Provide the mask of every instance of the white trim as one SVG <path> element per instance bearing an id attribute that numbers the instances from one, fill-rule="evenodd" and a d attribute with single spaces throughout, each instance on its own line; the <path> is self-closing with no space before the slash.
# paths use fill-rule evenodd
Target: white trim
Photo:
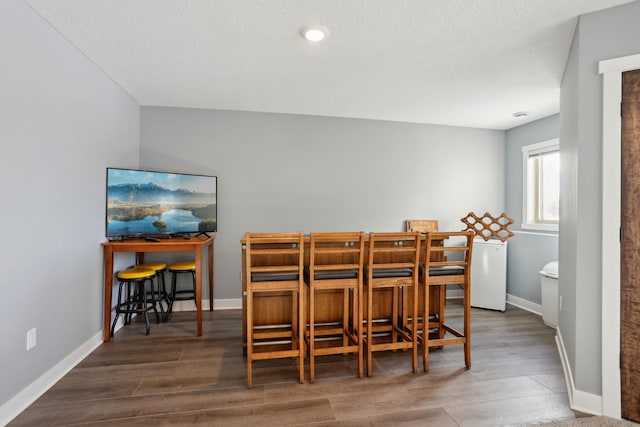
<path id="1" fill-rule="evenodd" d="M 464 294 L 462 289 L 447 289 L 446 292 L 446 299 L 459 299 L 463 298 Z"/>
<path id="2" fill-rule="evenodd" d="M 530 312 L 540 316 L 542 316 L 542 305 L 524 299 L 513 295 L 507 294 L 507 303 L 514 306 Z"/>
<path id="3" fill-rule="evenodd" d="M 564 373 L 565 381 L 569 399 L 570 407 L 572 407 L 574 398 L 575 387 L 567 353 L 565 348 L 560 329 L 558 328 L 556 331 L 556 342 Z"/>
<path id="4" fill-rule="evenodd" d="M 534 235 L 539 236 L 545 236 L 558 238 L 559 235 L 556 233 L 545 233 L 532 231 L 514 230 L 513 229 L 513 233 L 516 234 Z"/>
<path id="5" fill-rule="evenodd" d="M 559 138 L 556 138 L 523 146 L 521 149 L 522 153 L 522 169 L 523 173 L 522 178 L 522 219 L 521 228 L 527 230 L 554 231 L 559 231 L 559 224 L 529 223 L 530 215 L 530 203 L 532 198 L 529 191 L 530 172 L 529 169 L 529 158 L 533 155 L 537 155 L 557 151 L 559 152 Z"/>
<path id="6" fill-rule="evenodd" d="M 214 299 L 214 310 L 242 309 L 242 298 L 236 298 L 234 299 Z"/>
<path id="7" fill-rule="evenodd" d="M 574 389 L 573 400 L 571 407 L 573 410 L 598 416 L 602 414 L 602 404 L 603 400 L 601 396 L 585 392 L 580 390 Z"/>
<path id="8" fill-rule="evenodd" d="M 530 156 L 532 155 L 545 153 L 553 151 L 557 151 L 559 148 L 559 138 L 555 138 L 550 140 L 526 145 L 521 148 L 523 155 Z"/>
<path id="9" fill-rule="evenodd" d="M 616 73 L 620 73 L 633 70 L 640 68 L 640 54 L 632 55 L 604 60 L 599 62 L 599 74 Z"/>
<path id="10" fill-rule="evenodd" d="M 242 298 L 237 298 L 235 299 L 214 299 L 214 310 L 242 309 Z M 196 309 L 194 302 L 191 300 L 186 300 L 182 301 L 175 301 L 173 307 L 173 311 L 195 311 Z M 208 311 L 210 307 L 210 299 L 202 299 L 202 310 Z"/>
<path id="11" fill-rule="evenodd" d="M 597 395 L 577 390 L 574 383 L 568 357 L 566 351 L 560 330 L 557 328 L 556 338 L 556 342 L 564 373 L 567 391 L 571 409 L 577 411 L 594 415 L 602 415 L 602 397 Z"/>
<path id="12" fill-rule="evenodd" d="M 103 340 L 103 332 L 101 331 L 93 336 L 52 368 L 34 381 L 12 398 L 0 406 L 0 425 L 6 425 L 16 417 L 50 388 L 94 350 L 102 344 Z"/>
<path id="13" fill-rule="evenodd" d="M 559 231 L 559 225 L 557 224 L 546 224 L 526 223 L 522 223 L 520 227 L 524 230 L 529 230 L 552 231 Z M 525 199 L 524 196 L 523 199 Z"/>
<path id="14" fill-rule="evenodd" d="M 602 181 L 603 185 L 602 200 L 602 344 L 601 352 L 602 362 L 602 414 L 614 418 L 621 419 L 621 400 L 619 359 L 620 341 L 619 337 L 620 331 L 620 244 L 619 240 L 621 203 L 621 128 L 620 107 L 622 92 L 622 72 L 640 68 L 640 54 L 599 61 L 599 71 L 603 76 L 603 104 Z"/>

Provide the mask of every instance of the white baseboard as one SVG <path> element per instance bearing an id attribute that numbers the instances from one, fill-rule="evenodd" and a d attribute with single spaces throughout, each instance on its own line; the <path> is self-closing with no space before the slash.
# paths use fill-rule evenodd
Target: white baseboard
<path id="1" fill-rule="evenodd" d="M 538 304 L 513 295 L 507 294 L 507 303 L 522 309 L 541 316 L 542 314 L 542 308 L 541 304 Z"/>
<path id="2" fill-rule="evenodd" d="M 235 299 L 214 299 L 214 310 L 242 309 L 242 298 L 237 298 Z"/>
<path id="3" fill-rule="evenodd" d="M 0 425 L 5 425 L 15 418 L 79 363 L 103 342 L 103 332 L 101 331 L 93 336 L 52 368 L 30 384 L 24 389 L 0 407 Z"/>
<path id="4" fill-rule="evenodd" d="M 602 396 L 597 395 L 581 391 L 574 388 L 573 396 L 574 398 L 572 403 L 571 401 L 571 409 L 581 412 L 599 416 L 602 415 Z"/>
<path id="5" fill-rule="evenodd" d="M 446 299 L 459 299 L 463 298 L 463 291 L 460 289 L 447 289 L 446 294 Z"/>
<path id="6" fill-rule="evenodd" d="M 242 301 L 241 297 L 236 299 L 214 299 L 214 310 L 242 309 Z M 173 311 L 195 311 L 196 309 L 195 305 L 193 300 L 188 300 L 184 301 L 175 301 L 173 307 Z M 202 299 L 202 309 L 206 311 L 210 309 L 210 299 Z"/>
<path id="7" fill-rule="evenodd" d="M 557 328 L 556 341 L 563 368 L 568 395 L 571 409 L 577 411 L 594 415 L 602 415 L 602 407 L 603 401 L 601 396 L 575 389 L 575 386 L 568 358 L 560 330 Z"/>

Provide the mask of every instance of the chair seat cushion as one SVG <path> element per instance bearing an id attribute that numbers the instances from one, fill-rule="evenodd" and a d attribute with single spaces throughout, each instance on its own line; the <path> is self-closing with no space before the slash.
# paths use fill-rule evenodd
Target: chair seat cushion
<path id="1" fill-rule="evenodd" d="M 153 269 L 154 271 L 158 271 L 165 270 L 167 266 L 167 264 L 166 263 L 158 262 L 148 262 L 150 263 L 139 264 L 138 263 L 136 267 Z M 194 264 L 194 269 L 195 267 L 195 262 Z"/>
<path id="2" fill-rule="evenodd" d="M 252 282 L 282 281 L 292 281 L 300 279 L 298 273 L 290 272 L 265 272 L 263 273 L 252 273 L 251 278 Z"/>
<path id="3" fill-rule="evenodd" d="M 460 275 L 464 274 L 464 268 L 460 267 L 450 266 L 452 267 L 447 267 L 429 268 L 429 276 L 443 276 L 456 275 Z"/>
<path id="4" fill-rule="evenodd" d="M 118 279 L 123 280 L 137 280 L 150 278 L 155 276 L 156 273 L 155 270 L 148 268 L 134 267 L 124 270 L 120 271 L 117 275 Z"/>
<path id="5" fill-rule="evenodd" d="M 358 269 L 347 269 L 343 270 L 332 270 L 314 271 L 314 279 L 317 280 L 342 279 L 353 279 L 358 277 Z M 305 270 L 305 275 L 308 279 L 310 272 L 308 266 Z"/>
<path id="6" fill-rule="evenodd" d="M 377 269 L 373 268 L 373 278 L 380 278 L 403 277 L 411 277 L 414 271 L 410 268 L 401 268 L 381 269 Z M 368 270 L 368 266 L 365 266 L 367 270 Z"/>
<path id="7" fill-rule="evenodd" d="M 178 262 L 170 265 L 169 268 L 170 271 L 188 271 L 195 270 L 196 266 L 194 261 L 185 261 L 183 262 Z"/>

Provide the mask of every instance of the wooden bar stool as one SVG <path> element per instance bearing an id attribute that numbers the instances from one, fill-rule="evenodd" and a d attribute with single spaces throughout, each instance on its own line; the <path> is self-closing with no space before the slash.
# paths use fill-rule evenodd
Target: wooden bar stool
<path id="1" fill-rule="evenodd" d="M 169 297 L 170 302 L 167 311 L 167 318 L 172 312 L 174 303 L 177 299 L 178 301 L 187 300 L 193 300 L 197 309 L 198 302 L 196 299 L 196 279 L 195 272 L 196 268 L 195 261 L 185 261 L 171 264 L 169 267 L 169 271 L 172 275 L 171 284 L 171 291 Z M 191 274 L 192 284 L 191 289 L 177 289 L 177 276 L 187 274 Z"/>
<path id="2" fill-rule="evenodd" d="M 410 219 L 406 221 L 406 232 L 419 232 L 423 236 L 428 232 L 438 231 L 439 227 L 439 222 L 435 219 Z M 403 299 L 401 302 L 402 310 L 402 315 L 405 322 L 408 322 L 408 308 L 411 307 L 409 289 L 403 289 Z M 418 313 L 422 313 L 423 306 L 421 306 L 424 300 L 423 293 L 425 288 L 419 285 L 418 294 L 419 294 L 418 309 Z M 424 319 L 419 314 L 417 326 L 419 332 L 425 327 L 423 323 Z M 433 298 L 433 293 L 431 304 L 434 308 L 439 302 L 438 298 Z M 424 250 L 421 253 L 421 266 L 423 265 L 422 260 L 424 256 Z M 434 309 L 432 313 L 437 316 L 437 309 Z M 444 299 L 444 292 L 442 295 Z"/>
<path id="3" fill-rule="evenodd" d="M 253 362 L 260 360 L 292 358 L 298 362 L 299 383 L 304 383 L 304 359 L 305 355 L 304 342 L 305 317 L 304 312 L 304 234 L 300 233 L 246 233 L 243 251 L 245 259 L 246 303 L 247 371 L 247 387 L 252 389 Z M 289 312 L 286 318 L 278 319 L 278 323 L 254 324 L 254 311 L 258 301 L 264 302 L 266 298 L 284 299 L 288 303 Z"/>
<path id="4" fill-rule="evenodd" d="M 119 272 L 117 276 L 119 280 L 118 301 L 115 310 L 116 315 L 111 328 L 111 335 L 113 336 L 117 321 L 120 314 L 125 314 L 125 324 L 129 323 L 132 314 L 143 314 L 146 326 L 146 335 L 150 335 L 150 326 L 147 311 L 154 310 L 158 319 L 158 313 L 155 304 L 147 297 L 146 282 L 152 281 L 156 274 L 154 270 L 146 268 L 137 268 L 133 267 Z"/>
<path id="5" fill-rule="evenodd" d="M 425 263 L 421 271 L 420 283 L 425 286 L 423 319 L 429 319 L 430 289 L 434 287 L 438 288 L 439 300 L 439 309 L 436 317 L 428 322 L 428 327 L 424 327 L 421 337 L 422 344 L 423 368 L 426 373 L 429 369 L 429 348 L 455 344 L 463 344 L 464 350 L 465 366 L 471 368 L 471 355 L 470 351 L 471 343 L 471 320 L 470 299 L 471 285 L 470 281 L 471 273 L 471 262 L 473 239 L 475 235 L 473 231 L 463 231 L 459 232 L 430 232 L 425 235 Z M 447 285 L 455 285 L 461 285 L 463 289 L 463 313 L 462 330 L 449 324 L 445 323 L 445 294 Z M 430 338 L 429 329 L 437 328 L 434 338 Z"/>
<path id="6" fill-rule="evenodd" d="M 363 377 L 362 339 L 363 335 L 362 321 L 363 289 L 364 232 L 327 232 L 323 233 L 310 233 L 310 256 L 309 267 L 305 269 L 305 282 L 308 287 L 308 319 L 309 325 L 307 341 L 309 350 L 310 382 L 313 383 L 315 378 L 315 356 L 353 353 L 357 355 L 358 376 Z M 337 323 L 331 322 L 316 315 L 317 298 L 334 292 L 342 292 L 342 307 L 335 308 L 341 321 Z M 332 310 L 328 307 L 323 307 L 325 315 Z"/>
<path id="7" fill-rule="evenodd" d="M 146 262 L 148 263 L 137 264 L 135 268 L 148 268 L 154 270 L 156 275 L 156 286 L 154 291 L 153 287 L 150 297 L 153 300 L 154 304 L 157 303 L 160 309 L 161 315 L 163 321 L 167 321 L 167 314 L 170 302 L 168 294 L 166 290 L 165 277 L 165 272 L 167 271 L 167 267 L 166 263 L 158 262 Z M 166 304 L 167 310 L 166 312 L 163 306 L 163 300 Z"/>
<path id="8" fill-rule="evenodd" d="M 370 377 L 373 371 L 372 358 L 372 352 L 403 349 L 412 351 L 412 371 L 417 373 L 417 345 L 418 289 L 419 259 L 421 240 L 419 232 L 382 233 L 371 232 L 369 236 L 369 251 L 366 269 L 364 287 L 367 301 L 366 332 L 365 342 L 367 359 L 367 373 Z M 379 307 L 373 307 L 373 292 L 387 292 L 391 294 L 391 305 L 386 312 Z M 400 304 L 405 288 L 411 293 L 411 307 L 408 308 L 406 317 L 402 315 L 405 311 Z M 387 318 L 379 319 L 374 316 L 374 311 L 384 312 Z"/>

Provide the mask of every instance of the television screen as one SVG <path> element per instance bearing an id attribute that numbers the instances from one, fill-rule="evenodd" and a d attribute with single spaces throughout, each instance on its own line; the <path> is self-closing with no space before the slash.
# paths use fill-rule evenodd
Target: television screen
<path id="1" fill-rule="evenodd" d="M 217 177 L 213 176 L 114 168 L 107 168 L 106 211 L 106 236 L 111 238 L 116 237 L 134 237 L 160 235 L 184 235 L 190 233 L 217 232 Z"/>

